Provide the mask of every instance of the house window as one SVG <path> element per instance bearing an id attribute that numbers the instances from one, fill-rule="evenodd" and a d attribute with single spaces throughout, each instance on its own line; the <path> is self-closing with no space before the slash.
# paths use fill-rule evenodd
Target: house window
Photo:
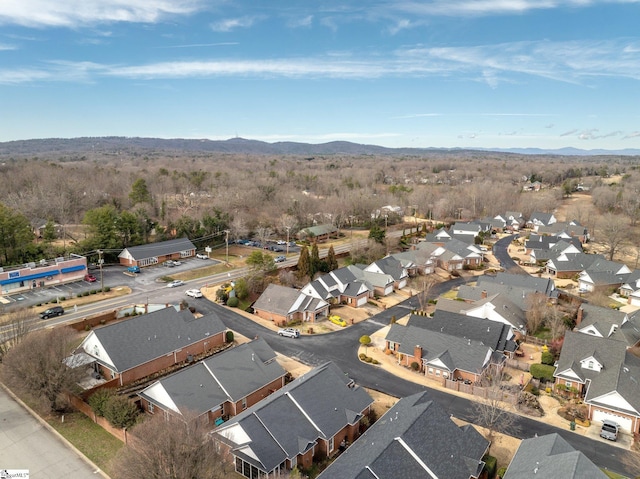
<path id="1" fill-rule="evenodd" d="M 435 372 L 437 377 L 441 376 L 440 375 L 440 371 L 438 368 Z"/>
<path id="2" fill-rule="evenodd" d="M 328 441 L 328 451 L 329 453 L 333 452 L 334 448 L 334 437 L 331 437 Z"/>
<path id="3" fill-rule="evenodd" d="M 589 369 L 593 369 L 594 368 L 594 364 L 593 361 L 589 361 L 588 363 L 588 367 Z"/>
<path id="4" fill-rule="evenodd" d="M 223 415 L 224 415 L 224 403 L 220 405 L 220 414 Z"/>
<path id="5" fill-rule="evenodd" d="M 567 388 L 573 387 L 572 386 L 572 382 L 568 381 L 567 380 L 565 384 Z"/>
<path id="6" fill-rule="evenodd" d="M 247 401 L 246 397 L 242 399 L 242 408 L 243 410 L 247 408 Z"/>
<path id="7" fill-rule="evenodd" d="M 150 402 L 148 402 L 148 412 L 152 414 L 154 413 L 154 404 Z"/>
<path id="8" fill-rule="evenodd" d="M 434 371 L 433 368 L 428 368 L 428 374 L 433 374 Z"/>

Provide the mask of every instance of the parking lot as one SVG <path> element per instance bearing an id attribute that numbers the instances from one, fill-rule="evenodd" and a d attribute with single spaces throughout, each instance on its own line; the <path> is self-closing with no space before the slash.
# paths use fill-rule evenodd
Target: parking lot
<path id="1" fill-rule="evenodd" d="M 102 268 L 102 276 L 99 269 L 93 269 L 89 271 L 98 280 L 91 282 L 82 280 L 61 284 L 47 286 L 0 297 L 3 309 L 10 309 L 17 306 L 31 306 L 52 301 L 61 298 L 71 298 L 87 291 L 100 289 L 103 281 L 104 287 L 128 286 L 134 289 L 148 289 L 150 284 L 155 290 L 158 279 L 164 276 L 205 266 L 220 263 L 216 260 L 205 260 L 197 258 L 180 259 L 180 265 L 169 267 L 160 264 L 153 266 L 142 268 L 140 274 L 132 274 L 126 273 L 126 267 L 119 265 L 108 265 Z"/>

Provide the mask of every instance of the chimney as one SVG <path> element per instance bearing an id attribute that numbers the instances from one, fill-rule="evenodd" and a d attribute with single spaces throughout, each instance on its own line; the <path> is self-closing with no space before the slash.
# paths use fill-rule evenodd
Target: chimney
<path id="1" fill-rule="evenodd" d="M 583 317 L 583 308 L 581 307 L 580 306 L 577 312 L 576 323 L 576 327 L 580 325 L 582 321 Z"/>
<path id="2" fill-rule="evenodd" d="M 419 369 L 421 372 L 422 368 L 422 349 L 420 345 L 416 345 L 414 348 L 414 357 L 415 361 L 419 364 Z"/>
<path id="3" fill-rule="evenodd" d="M 485 290 L 484 289 L 481 293 L 481 299 L 486 299 L 487 297 L 487 291 Z"/>

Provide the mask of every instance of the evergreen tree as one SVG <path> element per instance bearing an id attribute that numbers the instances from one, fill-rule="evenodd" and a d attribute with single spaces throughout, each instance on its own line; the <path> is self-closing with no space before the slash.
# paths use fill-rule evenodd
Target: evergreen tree
<path id="1" fill-rule="evenodd" d="M 303 246 L 301 250 L 297 267 L 298 271 L 298 274 L 300 277 L 311 276 L 311 265 L 309 253 L 307 246 Z"/>
<path id="2" fill-rule="evenodd" d="M 383 245 L 386 234 L 386 231 L 376 224 L 373 224 L 370 230 L 369 235 L 368 237 L 376 242 Z"/>
<path id="3" fill-rule="evenodd" d="M 312 246 L 310 258 L 310 277 L 313 278 L 317 272 L 321 271 L 322 266 L 321 261 L 319 257 L 319 252 L 318 247 L 316 242 Z"/>
<path id="4" fill-rule="evenodd" d="M 338 269 L 339 266 L 338 263 L 333 246 L 334 245 L 331 245 L 328 252 L 327 259 L 327 267 L 328 271 L 332 271 Z"/>
<path id="5" fill-rule="evenodd" d="M 151 203 L 151 195 L 149 191 L 145 179 L 139 178 L 133 183 L 131 191 L 129 195 L 129 199 L 133 205 L 140 203 Z"/>

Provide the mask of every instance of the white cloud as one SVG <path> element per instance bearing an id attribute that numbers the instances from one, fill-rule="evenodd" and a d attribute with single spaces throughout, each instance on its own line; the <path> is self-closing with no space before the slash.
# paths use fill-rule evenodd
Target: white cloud
<path id="1" fill-rule="evenodd" d="M 241 28 L 248 28 L 252 26 L 257 22 L 265 18 L 262 16 L 245 16 L 243 17 L 225 19 L 215 22 L 210 25 L 211 29 L 216 32 L 229 32 Z"/>
<path id="2" fill-rule="evenodd" d="M 146 23 L 154 23 L 172 15 L 190 15 L 202 7 L 202 0 L 1 0 L 0 5 L 0 24 L 14 24 L 30 27 L 74 27 L 117 22 Z"/>
<path id="3" fill-rule="evenodd" d="M 627 139 L 636 138 L 640 137 L 640 131 L 636 131 L 629 133 L 622 138 L 623 139 Z"/>
<path id="4" fill-rule="evenodd" d="M 314 17 L 313 15 L 307 15 L 302 17 L 290 18 L 287 21 L 287 25 L 292 28 L 304 28 L 312 26 Z"/>
<path id="5" fill-rule="evenodd" d="M 3 44 L 0 43 L 0 51 L 12 50 L 16 50 L 17 48 L 17 47 L 13 45 Z"/>

